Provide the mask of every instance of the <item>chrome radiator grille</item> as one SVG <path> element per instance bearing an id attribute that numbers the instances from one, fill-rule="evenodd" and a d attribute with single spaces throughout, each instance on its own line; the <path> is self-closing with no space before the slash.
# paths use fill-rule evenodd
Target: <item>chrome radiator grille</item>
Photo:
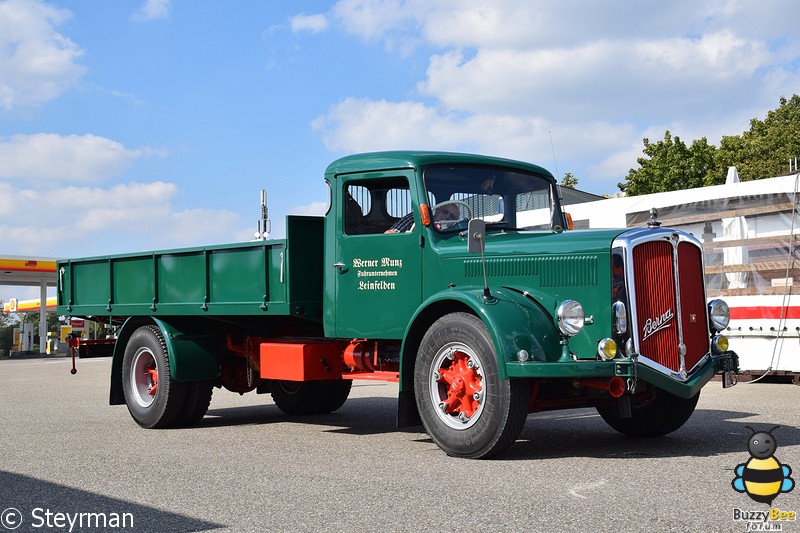
<path id="1" fill-rule="evenodd" d="M 627 243 L 628 275 L 632 278 L 630 303 L 633 326 L 632 335 L 636 350 L 645 361 L 655 363 L 655 367 L 682 379 L 709 353 L 710 343 L 707 322 L 701 248 L 684 234 L 659 229 L 635 230 L 640 236 Z"/>

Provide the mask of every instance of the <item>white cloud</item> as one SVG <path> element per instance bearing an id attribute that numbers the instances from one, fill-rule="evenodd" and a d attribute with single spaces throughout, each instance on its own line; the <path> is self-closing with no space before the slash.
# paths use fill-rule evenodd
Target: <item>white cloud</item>
<path id="1" fill-rule="evenodd" d="M 0 138 L 0 178 L 76 182 L 98 182 L 106 180 L 117 175 L 134 160 L 143 157 L 160 154 L 153 149 L 127 149 L 120 143 L 106 138 L 88 134 L 63 136 L 55 134 L 42 133 L 29 135 L 15 135 L 7 139 Z"/>
<path id="2" fill-rule="evenodd" d="M 579 123 L 553 123 L 531 115 L 495 114 L 488 113 L 470 114 L 448 113 L 417 102 L 392 102 L 350 98 L 345 100 L 314 121 L 312 127 L 321 134 L 328 149 L 338 153 L 403 149 L 451 150 L 484 153 L 534 162 L 561 174 L 575 170 L 571 165 L 594 161 L 621 146 L 629 147 L 638 141 L 641 145 L 640 131 L 633 124 L 598 121 Z M 600 168 L 620 172 L 620 168 L 606 165 Z M 600 178 L 613 181 L 612 186 L 617 182 L 603 174 Z"/>
<path id="3" fill-rule="evenodd" d="M 170 232 L 166 235 L 156 236 L 154 241 L 156 246 L 166 246 L 170 247 L 178 245 L 207 245 L 212 243 L 229 242 L 238 240 L 240 217 L 231 211 L 219 209 L 198 208 L 184 210 L 171 213 L 165 219 L 165 223 Z"/>
<path id="4" fill-rule="evenodd" d="M 309 204 L 290 208 L 287 212 L 288 214 L 303 215 L 310 215 L 314 216 L 319 215 L 323 215 L 327 212 L 328 206 L 327 202 L 316 201 Z"/>
<path id="5" fill-rule="evenodd" d="M 15 254 L 29 254 L 37 256 L 76 256 L 184 246 L 204 245 L 214 242 L 227 242 L 236 240 L 239 230 L 239 216 L 227 210 L 205 209 L 178 210 L 172 205 L 179 191 L 175 184 L 163 182 L 119 184 L 108 188 L 98 187 L 50 187 L 41 190 L 17 189 L 0 181 L 0 193 L 14 200 L 11 205 L 0 211 L 0 232 L 3 236 L 3 248 L 15 250 Z M 83 251 L 88 247 L 92 252 Z"/>
<path id="6" fill-rule="evenodd" d="M 163 153 L 151 149 L 128 149 L 119 142 L 93 135 L 77 135 L 35 134 L 14 136 L 0 141 L 0 230 L 4 249 L 37 256 L 71 256 L 196 245 L 236 240 L 240 224 L 239 216 L 230 211 L 218 209 L 178 209 L 174 204 L 180 192 L 176 184 L 163 181 L 118 183 L 106 186 L 101 183 L 115 177 L 135 160 Z"/>
<path id="7" fill-rule="evenodd" d="M 610 193 L 641 154 L 643 136 L 660 137 L 666 128 L 688 140 L 705 136 L 712 142 L 747 129 L 749 118 L 759 117 L 777 106 L 779 95 L 790 96 L 800 85 L 800 45 L 788 14 L 793 12 L 792 0 L 767 0 L 758 4 L 736 0 L 679 1 L 655 6 L 651 3 L 620 0 L 598 3 L 575 0 L 499 0 L 489 3 L 482 0 L 340 0 L 332 11 L 333 18 L 347 31 L 368 41 L 382 41 L 391 50 L 401 41 L 429 52 L 426 75 L 417 82 L 417 92 L 399 101 L 347 97 L 312 122 L 312 128 L 321 135 L 327 147 L 337 152 L 407 148 L 452 149 L 485 152 L 538 162 L 553 169 L 553 147 L 559 172 L 574 171 L 584 187 Z"/>
<path id="8" fill-rule="evenodd" d="M 149 21 L 169 18 L 170 10 L 170 0 L 146 0 L 136 11 L 132 16 L 133 20 L 140 21 Z"/>
<path id="9" fill-rule="evenodd" d="M 409 2 L 401 0 L 340 0 L 335 5 L 333 9 L 334 14 L 342 23 L 347 31 L 360 36 L 368 40 L 384 37 L 389 33 L 405 27 L 414 20 L 412 5 L 420 5 L 415 2 Z M 425 9 L 423 13 L 429 11 Z"/>
<path id="10" fill-rule="evenodd" d="M 329 22 L 325 15 L 321 14 L 309 15 L 300 14 L 290 18 L 290 25 L 293 33 L 297 33 L 303 31 L 309 31 L 313 33 L 319 33 L 324 31 L 329 27 Z"/>
<path id="11" fill-rule="evenodd" d="M 442 133 L 458 134 L 445 118 L 438 117 L 435 110 L 418 102 L 394 102 L 349 98 L 334 107 L 325 115 L 317 118 L 312 124 L 312 129 L 322 134 L 326 146 L 334 152 L 382 150 L 400 148 L 416 148 L 431 147 L 432 142 L 443 148 L 445 140 L 450 138 Z"/>
<path id="12" fill-rule="evenodd" d="M 736 87 L 746 91 L 757 71 L 773 64 L 764 43 L 743 40 L 727 32 L 705 35 L 698 39 L 683 38 L 643 41 L 601 41 L 572 48 L 533 49 L 529 50 L 483 49 L 468 59 L 458 50 L 431 57 L 426 80 L 419 84 L 420 93 L 434 97 L 448 109 L 478 113 L 519 113 L 540 115 L 546 112 L 554 119 L 600 119 L 611 116 L 627 115 L 638 121 L 646 118 L 664 120 L 680 106 L 679 112 L 702 111 L 711 99 L 740 97 L 731 90 Z"/>
<path id="13" fill-rule="evenodd" d="M 743 38 L 765 40 L 777 39 L 796 30 L 796 23 L 790 15 L 796 8 L 794 0 L 764 0 L 760 2 L 744 2 L 740 0 L 724 0 L 676 1 L 655 6 L 651 3 L 626 0 L 611 0 L 604 2 L 587 2 L 583 0 L 495 0 L 491 2 L 478 0 L 338 0 L 332 11 L 344 29 L 367 40 L 423 39 L 429 43 L 444 48 L 516 48 L 520 49 L 579 46 L 584 43 L 615 37 L 621 40 L 640 39 L 658 40 L 678 35 L 698 35 L 734 28 Z"/>
<path id="14" fill-rule="evenodd" d="M 12 188 L 10 184 L 2 182 L 0 182 L 0 214 L 5 213 L 11 212 L 12 208 L 15 203 L 14 199 L 12 195 Z"/>
<path id="15" fill-rule="evenodd" d="M 24 107 L 35 107 L 55 98 L 71 86 L 82 76 L 86 69 L 75 62 L 84 52 L 76 45 L 54 29 L 70 17 L 69 11 L 53 7 L 38 0 L 5 0 L 0 3 L 0 108 L 8 111 Z"/>

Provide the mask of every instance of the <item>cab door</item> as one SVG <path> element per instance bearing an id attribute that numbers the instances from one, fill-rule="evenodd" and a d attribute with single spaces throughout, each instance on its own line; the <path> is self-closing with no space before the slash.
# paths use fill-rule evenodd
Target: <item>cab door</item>
<path id="1" fill-rule="evenodd" d="M 401 338 L 412 315 L 421 302 L 421 285 L 422 228 L 419 220 L 418 197 L 412 170 L 349 175 L 337 179 L 338 197 L 337 236 L 334 247 L 334 263 L 325 267 L 334 269 L 334 306 L 335 338 Z"/>

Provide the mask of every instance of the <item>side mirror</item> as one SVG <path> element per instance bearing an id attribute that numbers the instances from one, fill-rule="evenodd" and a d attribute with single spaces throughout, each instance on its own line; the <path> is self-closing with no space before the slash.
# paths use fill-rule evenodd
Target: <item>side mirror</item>
<path id="1" fill-rule="evenodd" d="M 468 226 L 468 252 L 480 254 L 484 249 L 484 240 L 486 224 L 484 220 L 475 218 L 469 221 Z"/>

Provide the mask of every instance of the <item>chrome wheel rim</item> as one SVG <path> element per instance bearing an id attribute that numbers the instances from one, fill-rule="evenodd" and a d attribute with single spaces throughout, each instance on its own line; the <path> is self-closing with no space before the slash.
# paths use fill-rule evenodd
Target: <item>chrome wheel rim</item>
<path id="1" fill-rule="evenodd" d="M 480 417 L 485 406 L 486 388 L 482 363 L 476 353 L 468 346 L 459 342 L 452 342 L 443 346 L 437 353 L 430 368 L 428 381 L 433 408 L 439 419 L 449 427 L 456 430 L 465 430 L 476 424 Z"/>
<path id="2" fill-rule="evenodd" d="M 152 352 L 147 348 L 142 347 L 138 349 L 134 355 L 131 367 L 130 381 L 132 396 L 138 405 L 145 408 L 150 407 L 154 401 L 158 386 L 158 376 L 156 360 Z"/>

